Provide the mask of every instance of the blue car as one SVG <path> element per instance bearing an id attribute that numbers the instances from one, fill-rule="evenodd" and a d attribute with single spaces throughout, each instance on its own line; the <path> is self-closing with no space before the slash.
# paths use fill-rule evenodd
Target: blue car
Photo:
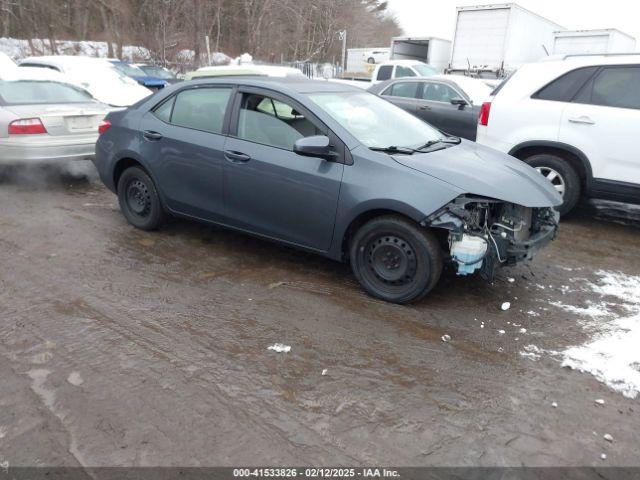
<path id="1" fill-rule="evenodd" d="M 163 88 L 170 83 L 165 80 L 154 76 L 150 76 L 138 67 L 127 62 L 116 60 L 109 60 L 116 68 L 127 76 L 134 79 L 140 84 L 152 90 L 158 90 Z"/>
<path id="2" fill-rule="evenodd" d="M 134 226 L 147 230 L 158 228 L 166 214 L 213 223 L 351 263 L 356 278 L 370 295 L 390 302 L 405 303 L 418 300 L 434 287 L 446 262 L 463 275 L 479 272 L 485 279 L 491 279 L 497 267 L 527 260 L 555 237 L 559 215 L 552 209 L 563 202 L 558 192 L 536 170 L 505 154 L 443 133 L 386 100 L 353 86 L 301 78 L 265 78 L 244 76 L 183 82 L 169 87 L 125 110 L 109 113 L 100 128 L 94 161 L 104 185 L 117 194 L 124 217 Z"/>

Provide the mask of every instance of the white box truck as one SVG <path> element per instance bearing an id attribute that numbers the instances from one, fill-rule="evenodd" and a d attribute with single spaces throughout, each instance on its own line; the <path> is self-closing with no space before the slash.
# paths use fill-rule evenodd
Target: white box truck
<path id="1" fill-rule="evenodd" d="M 451 41 L 435 37 L 395 37 L 391 39 L 390 52 L 390 60 L 417 60 L 429 64 L 442 72 L 447 67 L 451 53 Z"/>
<path id="2" fill-rule="evenodd" d="M 553 46 L 554 33 L 565 28 L 547 19 L 527 10 L 514 3 L 503 4 L 470 6 L 458 7 L 451 58 L 447 73 L 461 73 L 488 78 L 500 78 L 525 63 L 536 61 L 550 54 Z"/>
<path id="3" fill-rule="evenodd" d="M 596 30 L 571 30 L 554 32 L 553 54 L 595 54 L 628 53 L 635 52 L 636 48 L 636 39 L 633 37 L 615 29 L 598 29 Z"/>

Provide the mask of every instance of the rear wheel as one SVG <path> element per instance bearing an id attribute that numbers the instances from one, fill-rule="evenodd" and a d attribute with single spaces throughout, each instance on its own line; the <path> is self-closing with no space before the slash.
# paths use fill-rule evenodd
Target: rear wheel
<path id="1" fill-rule="evenodd" d="M 375 59 L 373 57 L 369 57 L 367 61 L 370 64 L 375 64 Z"/>
<path id="2" fill-rule="evenodd" d="M 120 207 L 126 219 L 133 225 L 138 228 L 145 230 L 153 230 L 158 228 L 164 221 L 164 213 L 157 190 L 153 181 L 147 173 L 139 167 L 130 167 L 123 172 L 119 179 L 117 189 Z"/>
<path id="3" fill-rule="evenodd" d="M 580 179 L 577 173 L 567 160 L 556 155 L 550 154 L 538 154 L 529 157 L 524 160 L 527 164 L 533 167 L 550 182 L 555 189 L 563 198 L 563 203 L 556 208 L 562 216 L 570 212 L 577 203 L 580 197 L 581 191 L 581 186 Z"/>
<path id="4" fill-rule="evenodd" d="M 350 256 L 352 269 L 357 280 L 370 295 L 386 301 L 403 304 L 419 300 L 427 294 L 436 284 L 442 271 L 442 255 L 438 242 L 432 233 L 399 216 L 382 216 L 369 221 L 356 232 L 350 243 Z"/>

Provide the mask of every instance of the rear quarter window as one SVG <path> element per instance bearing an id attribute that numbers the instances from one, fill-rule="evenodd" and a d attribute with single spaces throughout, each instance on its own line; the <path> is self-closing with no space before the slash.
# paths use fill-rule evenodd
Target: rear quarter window
<path id="1" fill-rule="evenodd" d="M 377 76 L 377 80 L 381 81 L 388 80 L 391 78 L 393 69 L 393 65 L 384 65 L 380 67 L 379 68 Z"/>
<path id="2" fill-rule="evenodd" d="M 581 68 L 568 72 L 546 85 L 532 96 L 532 98 L 544 100 L 567 102 L 571 102 L 576 95 L 580 90 L 600 67 L 594 66 Z"/>

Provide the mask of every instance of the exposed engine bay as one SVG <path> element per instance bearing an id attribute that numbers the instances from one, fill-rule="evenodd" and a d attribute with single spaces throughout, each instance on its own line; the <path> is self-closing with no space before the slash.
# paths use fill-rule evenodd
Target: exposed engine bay
<path id="1" fill-rule="evenodd" d="M 497 266 L 512 265 L 520 261 L 531 259 L 536 251 L 551 241 L 557 235 L 559 215 L 553 208 L 530 208 L 494 199 L 462 195 L 421 222 L 425 226 L 448 230 L 447 242 L 451 261 L 456 265 L 458 275 L 467 275 L 479 270 L 483 278 L 491 281 L 494 277 Z"/>

